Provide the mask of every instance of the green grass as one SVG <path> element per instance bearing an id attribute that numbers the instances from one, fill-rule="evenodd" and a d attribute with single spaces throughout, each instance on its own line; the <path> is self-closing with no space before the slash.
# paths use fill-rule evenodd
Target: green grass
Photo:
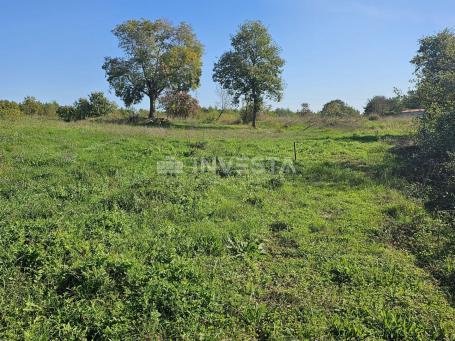
<path id="1" fill-rule="evenodd" d="M 303 132 L 305 124 L 291 125 L 263 122 L 260 129 L 212 125 L 199 130 L 197 124 L 181 122 L 172 129 L 145 128 L 87 122 L 67 124 L 58 121 L 22 120 L 14 122 L 0 121 L 0 338 L 5 339 L 221 339 L 455 339 L 455 312 L 443 290 L 429 273 L 418 267 L 413 255 L 396 249 L 382 237 L 397 211 L 401 217 L 423 210 L 420 204 L 399 191 L 400 180 L 390 176 L 387 154 L 396 136 L 407 134 L 412 127 L 405 121 L 360 122 L 354 127 L 320 126 Z M 295 174 L 248 174 L 190 171 L 196 159 L 217 157 L 228 160 L 231 156 L 292 158 L 293 142 L 297 142 L 298 156 Z M 184 162 L 186 173 L 174 176 L 157 174 L 156 163 L 172 156 Z"/>

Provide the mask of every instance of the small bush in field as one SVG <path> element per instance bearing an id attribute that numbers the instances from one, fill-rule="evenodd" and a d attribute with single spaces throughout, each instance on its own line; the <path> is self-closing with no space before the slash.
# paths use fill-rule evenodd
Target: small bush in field
<path id="1" fill-rule="evenodd" d="M 160 103 L 168 116 L 185 118 L 196 115 L 200 108 L 198 101 L 194 98 L 187 92 L 181 91 L 176 92 L 169 92 L 164 96 L 160 99 Z"/>
<path id="2" fill-rule="evenodd" d="M 22 115 L 22 113 L 18 104 L 14 102 L 5 100 L 0 100 L 0 118 L 16 118 Z"/>
<path id="3" fill-rule="evenodd" d="M 376 121 L 380 119 L 380 116 L 377 114 L 372 114 L 368 116 L 368 120 L 372 121 Z"/>
<path id="4" fill-rule="evenodd" d="M 82 120 L 91 117 L 95 117 L 104 116 L 113 112 L 117 109 L 116 104 L 108 100 L 102 92 L 94 92 L 90 94 L 88 99 L 81 98 L 72 105 L 74 106 L 68 106 L 62 107 L 57 110 L 57 113 L 59 117 L 66 121 L 73 121 Z"/>
<path id="5" fill-rule="evenodd" d="M 423 177 L 423 181 L 432 186 L 433 190 L 432 200 L 436 205 L 444 208 L 453 210 L 455 206 L 455 116 L 455 112 L 449 113 L 437 113 L 425 115 L 420 121 L 419 129 L 416 137 L 416 141 L 418 148 L 416 162 L 416 166 L 420 169 L 420 173 Z"/>
<path id="6" fill-rule="evenodd" d="M 101 92 L 94 92 L 89 95 L 88 103 L 89 101 L 89 106 L 87 107 L 87 111 L 90 117 L 97 117 L 106 115 L 116 110 L 117 108 L 116 104 L 108 100 L 105 95 Z"/>
<path id="7" fill-rule="evenodd" d="M 240 113 L 241 117 L 242 124 L 243 123 L 247 124 L 253 122 L 254 112 L 253 104 L 252 103 L 248 103 L 241 109 Z M 261 105 L 257 114 L 258 118 L 263 111 L 264 107 Z"/>
<path id="8" fill-rule="evenodd" d="M 73 106 L 60 106 L 57 110 L 57 115 L 63 120 L 68 122 L 71 121 L 75 121 L 80 119 L 78 116 L 78 112 L 76 108 Z"/>
<path id="9" fill-rule="evenodd" d="M 354 108 L 348 105 L 348 104 L 341 100 L 334 100 L 325 104 L 321 112 L 321 115 L 328 117 L 338 117 L 355 116 L 359 115 L 359 112 Z"/>
<path id="10" fill-rule="evenodd" d="M 58 103 L 54 101 L 54 102 L 45 103 L 41 102 L 34 97 L 28 96 L 19 104 L 21 110 L 25 115 L 36 116 L 40 116 L 55 117 L 57 114 L 57 110 L 59 107 Z"/>

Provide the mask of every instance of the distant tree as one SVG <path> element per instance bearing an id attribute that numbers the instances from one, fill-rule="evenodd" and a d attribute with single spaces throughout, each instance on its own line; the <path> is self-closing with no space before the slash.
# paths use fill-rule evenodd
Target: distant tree
<path id="1" fill-rule="evenodd" d="M 34 97 L 30 96 L 26 96 L 20 106 L 21 110 L 24 114 L 29 115 L 35 115 L 40 116 L 44 115 L 44 111 L 43 104 Z"/>
<path id="2" fill-rule="evenodd" d="M 277 116 L 290 116 L 295 115 L 295 112 L 288 108 L 276 108 L 274 111 Z"/>
<path id="3" fill-rule="evenodd" d="M 300 111 L 299 109 L 298 113 L 300 116 L 305 116 L 311 114 L 312 114 L 312 112 L 308 103 L 302 103 L 301 106 Z"/>
<path id="4" fill-rule="evenodd" d="M 359 111 L 350 106 L 343 101 L 338 99 L 339 100 L 334 100 L 329 102 L 324 105 L 322 111 L 321 110 L 321 115 L 334 117 L 355 116 L 360 114 Z"/>
<path id="5" fill-rule="evenodd" d="M 369 99 L 364 112 L 365 115 L 369 115 L 373 114 L 384 115 L 385 112 L 389 111 L 389 99 L 384 96 L 376 96 L 371 99 Z"/>
<path id="6" fill-rule="evenodd" d="M 416 67 L 415 73 L 417 86 L 417 94 L 421 102 L 425 109 L 430 110 L 434 109 L 447 112 L 451 111 L 455 111 L 455 35 L 453 31 L 446 29 L 435 35 L 426 37 L 420 40 L 420 47 L 417 54 L 411 61 Z"/>
<path id="7" fill-rule="evenodd" d="M 229 91 L 218 85 L 216 89 L 216 93 L 218 97 L 219 101 L 218 104 L 220 113 L 218 119 L 219 119 L 224 112 L 230 109 L 231 109 L 231 107 L 234 102 L 233 98 L 229 92 Z"/>
<path id="8" fill-rule="evenodd" d="M 11 101 L 4 100 L 0 100 L 0 118 L 16 118 L 22 115 L 22 112 L 18 103 Z"/>
<path id="9" fill-rule="evenodd" d="M 232 50 L 223 54 L 214 67 L 213 80 L 221 85 L 222 88 L 228 90 L 233 97 L 234 102 L 238 104 L 242 96 L 248 107 L 251 107 L 253 127 L 256 127 L 256 119 L 265 98 L 280 101 L 282 96 L 283 84 L 281 77 L 284 65 L 284 61 L 279 54 L 280 50 L 273 40 L 266 27 L 259 21 L 249 21 L 241 25 L 237 33 L 231 39 Z"/>
<path id="10" fill-rule="evenodd" d="M 81 119 L 79 113 L 74 105 L 73 106 L 67 105 L 63 106 L 60 106 L 57 110 L 57 115 L 63 120 L 67 122 L 80 120 Z"/>
<path id="11" fill-rule="evenodd" d="M 140 20 L 129 20 L 119 25 L 112 31 L 119 41 L 119 47 L 124 50 L 126 58 L 106 58 L 103 67 L 107 75 L 107 79 L 117 96 L 121 97 L 127 106 L 140 102 L 144 96 L 148 96 L 150 100 L 149 118 L 154 119 L 156 110 L 156 103 L 162 93 L 167 90 L 180 91 L 186 91 L 199 87 L 201 73 L 203 48 L 201 44 L 196 38 L 190 26 L 184 23 L 174 27 L 168 22 L 163 20 L 151 21 L 144 19 Z"/>
<path id="12" fill-rule="evenodd" d="M 372 115 L 374 114 L 383 116 L 388 115 L 400 114 L 403 109 L 405 109 L 404 103 L 405 95 L 402 95 L 394 97 L 388 98 L 384 96 L 376 96 L 369 100 L 364 110 L 364 115 Z"/>
<path id="13" fill-rule="evenodd" d="M 420 109 L 422 108 L 422 104 L 420 99 L 416 91 L 412 90 L 407 93 L 407 94 L 402 96 L 401 99 L 401 104 L 404 109 Z"/>
<path id="14" fill-rule="evenodd" d="M 200 109 L 197 99 L 193 98 L 188 92 L 182 91 L 176 92 L 168 92 L 160 99 L 160 103 L 163 107 L 167 115 L 175 117 L 181 117 L 185 118 L 196 114 Z"/>
<path id="15" fill-rule="evenodd" d="M 94 92 L 89 95 L 88 102 L 89 106 L 85 109 L 89 117 L 94 117 L 103 116 L 113 112 L 117 109 L 117 105 L 106 97 L 103 92 Z"/>
<path id="16" fill-rule="evenodd" d="M 38 116 L 56 116 L 56 112 L 59 106 L 56 102 L 45 103 L 41 102 L 34 97 L 30 96 L 26 96 L 20 104 L 20 108 L 23 113 L 27 115 Z"/>
<path id="17" fill-rule="evenodd" d="M 88 99 L 84 98 L 79 99 L 71 106 L 63 106 L 58 108 L 57 113 L 59 117 L 66 121 L 72 121 L 83 120 L 90 117 L 97 117 L 109 114 L 116 110 L 117 108 L 116 104 L 108 100 L 102 92 L 94 92 L 89 95 Z"/>

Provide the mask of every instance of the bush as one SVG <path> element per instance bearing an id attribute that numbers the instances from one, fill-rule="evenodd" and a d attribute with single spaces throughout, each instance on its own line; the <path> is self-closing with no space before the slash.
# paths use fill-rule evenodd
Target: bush
<path id="1" fill-rule="evenodd" d="M 72 121 L 83 120 L 90 117 L 98 117 L 106 115 L 111 113 L 115 111 L 117 107 L 115 103 L 109 101 L 102 92 L 94 92 L 90 94 L 88 99 L 82 98 L 75 102 L 73 106 L 68 106 L 62 107 L 57 110 L 57 113 L 59 117 L 66 121 Z"/>
<path id="2" fill-rule="evenodd" d="M 307 116 L 313 114 L 313 113 L 310 108 L 310 105 L 307 103 L 302 103 L 301 106 L 300 110 L 297 113 L 298 115 L 304 117 L 302 116 Z"/>
<path id="3" fill-rule="evenodd" d="M 240 114 L 242 123 L 247 124 L 252 122 L 253 120 L 254 111 L 253 110 L 253 103 L 248 103 L 244 105 L 245 106 L 241 109 Z M 262 112 L 263 112 L 264 108 L 262 104 L 257 115 L 259 117 Z"/>
<path id="4" fill-rule="evenodd" d="M 368 120 L 372 121 L 376 121 L 380 119 L 380 115 L 373 113 L 375 114 L 369 114 L 368 116 Z"/>
<path id="5" fill-rule="evenodd" d="M 416 143 L 418 147 L 418 161 L 423 175 L 429 178 L 423 180 L 430 184 L 435 192 L 433 198 L 438 200 L 438 205 L 442 205 L 446 208 L 455 209 L 455 112 L 445 114 L 427 114 L 421 119 L 418 131 L 416 137 Z"/>
<path id="6" fill-rule="evenodd" d="M 0 118 L 10 119 L 13 118 L 17 118 L 21 116 L 22 114 L 20 107 L 16 102 L 4 100 L 0 100 Z"/>
<path id="7" fill-rule="evenodd" d="M 356 116 L 360 114 L 359 111 L 350 106 L 343 101 L 341 100 L 334 100 L 325 104 L 321 112 L 321 115 L 332 117 Z"/>
<path id="8" fill-rule="evenodd" d="M 371 99 L 369 99 L 364 112 L 365 115 L 389 115 L 400 114 L 403 109 L 405 109 L 402 102 L 399 97 L 388 98 L 384 96 L 376 96 Z"/>
<path id="9" fill-rule="evenodd" d="M 95 117 L 104 116 L 111 113 L 117 109 L 117 105 L 114 103 L 108 100 L 102 92 L 94 92 L 89 95 L 89 101 L 88 99 L 89 104 L 87 108 L 88 116 L 91 117 Z"/>
<path id="10" fill-rule="evenodd" d="M 20 105 L 20 108 L 23 113 L 27 115 L 40 116 L 57 116 L 57 110 L 59 106 L 56 102 L 47 103 L 43 103 L 37 100 L 35 97 L 27 96 Z"/>
<path id="11" fill-rule="evenodd" d="M 75 107 L 73 106 L 60 106 L 57 110 L 57 115 L 62 119 L 65 121 L 69 122 L 70 121 L 75 121 L 79 119 L 78 117 L 78 113 Z"/>
<path id="12" fill-rule="evenodd" d="M 427 193 L 427 208 L 434 210 L 446 210 L 450 211 L 455 209 L 455 113 L 437 114 L 433 110 L 433 114 L 428 113 L 420 119 L 418 130 L 414 138 L 414 145 L 396 148 L 399 162 L 401 161 L 399 170 L 402 175 L 423 185 L 424 189 Z"/>
<path id="13" fill-rule="evenodd" d="M 168 116 L 185 118 L 196 115 L 200 108 L 198 101 L 194 98 L 187 92 L 181 91 L 175 92 L 169 92 L 160 99 L 160 103 L 163 108 Z"/>
<path id="14" fill-rule="evenodd" d="M 292 116 L 296 114 L 296 113 L 288 108 L 276 108 L 274 111 L 276 115 L 276 116 L 281 117 Z"/>

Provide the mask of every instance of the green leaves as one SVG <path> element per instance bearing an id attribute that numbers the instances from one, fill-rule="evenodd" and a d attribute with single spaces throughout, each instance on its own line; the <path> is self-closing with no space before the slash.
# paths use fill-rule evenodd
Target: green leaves
<path id="1" fill-rule="evenodd" d="M 446 29 L 435 35 L 426 37 L 420 40 L 420 47 L 418 53 L 411 61 L 416 67 L 415 73 L 417 84 L 417 92 L 423 104 L 428 111 L 432 108 L 447 111 L 451 111 L 455 110 L 455 35 L 453 31 Z"/>
<path id="2" fill-rule="evenodd" d="M 75 102 L 73 106 L 62 106 L 57 109 L 57 113 L 62 120 L 67 121 L 74 121 L 81 120 L 85 119 L 89 117 L 97 117 L 106 115 L 113 112 L 117 108 L 116 104 L 108 100 L 102 92 L 94 92 L 90 94 L 88 99 L 82 98 Z"/>
<path id="3" fill-rule="evenodd" d="M 264 25 L 258 21 L 248 21 L 241 26 L 238 32 L 231 40 L 232 50 L 225 53 L 215 65 L 214 68 L 213 80 L 218 83 L 232 95 L 235 103 L 239 103 L 241 96 L 248 103 L 254 103 L 254 112 L 253 125 L 255 125 L 255 120 L 261 104 L 265 98 L 280 101 L 282 96 L 283 88 L 283 83 L 281 77 L 284 61 L 279 55 L 280 50 L 277 45 L 273 42 L 272 38 Z"/>
<path id="4" fill-rule="evenodd" d="M 117 26 L 113 31 L 119 42 L 119 47 L 125 51 L 125 58 L 106 58 L 103 66 L 108 81 L 118 97 L 121 97 L 127 106 L 138 103 L 146 96 L 150 97 L 151 105 L 150 117 L 154 116 L 155 102 L 165 90 L 189 91 L 198 87 L 201 75 L 203 47 L 196 37 L 188 24 L 182 23 L 174 28 L 169 22 L 162 20 L 150 21 L 143 19 L 141 20 L 129 20 Z"/>

